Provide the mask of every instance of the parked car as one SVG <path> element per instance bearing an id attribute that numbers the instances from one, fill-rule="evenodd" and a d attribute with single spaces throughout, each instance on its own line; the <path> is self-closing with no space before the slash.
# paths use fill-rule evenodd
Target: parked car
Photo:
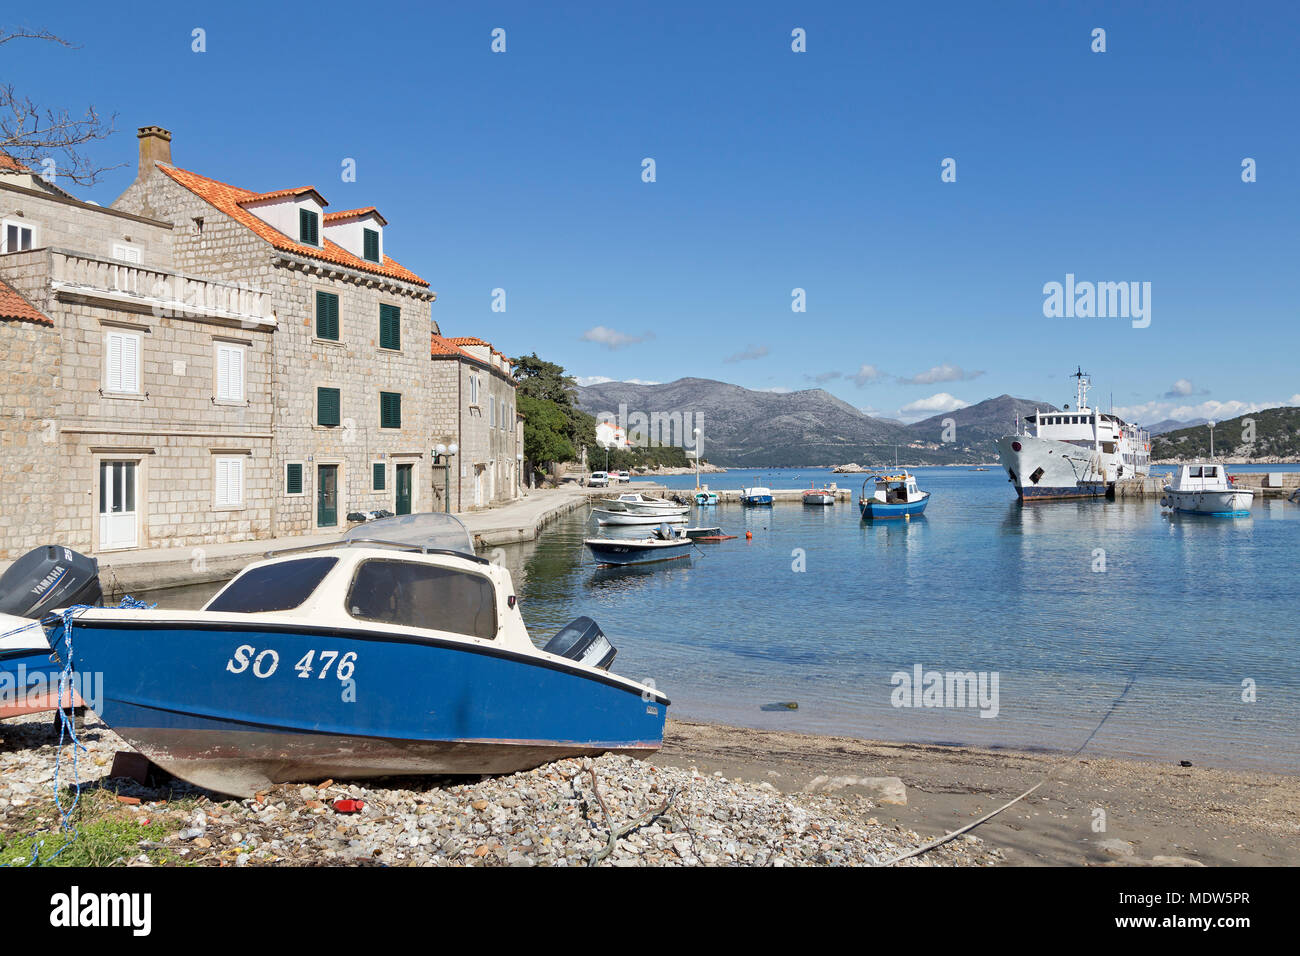
<path id="1" fill-rule="evenodd" d="M 596 471 L 591 473 L 587 481 L 587 485 L 591 487 L 608 487 L 610 483 L 609 475 L 603 471 Z"/>
<path id="2" fill-rule="evenodd" d="M 618 481 L 626 482 L 630 482 L 630 473 L 624 470 L 615 472 L 614 475 Z"/>

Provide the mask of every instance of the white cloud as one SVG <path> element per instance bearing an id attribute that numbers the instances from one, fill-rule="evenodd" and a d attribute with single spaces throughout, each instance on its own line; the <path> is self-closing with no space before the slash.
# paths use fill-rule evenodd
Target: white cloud
<path id="1" fill-rule="evenodd" d="M 1300 405 L 1300 393 L 1285 401 L 1250 402 L 1238 400 L 1221 401 L 1209 400 L 1194 404 L 1178 404 L 1166 401 L 1154 401 L 1132 406 L 1119 406 L 1114 409 L 1115 413 L 1128 421 L 1143 424 L 1153 424 L 1168 419 L 1183 421 L 1206 419 L 1220 421 L 1251 412 L 1283 405 Z"/>
<path id="2" fill-rule="evenodd" d="M 843 377 L 843 373 L 836 371 L 827 371 L 813 376 L 805 375 L 806 378 L 820 385 L 833 380 L 839 379 Z"/>
<path id="3" fill-rule="evenodd" d="M 857 372 L 851 376 L 856 385 L 862 387 L 879 379 L 882 373 L 873 365 L 863 364 Z"/>
<path id="4" fill-rule="evenodd" d="M 727 363 L 755 360 L 765 357 L 769 354 L 769 348 L 766 346 L 759 346 L 749 345 L 747 348 L 730 356 L 723 361 Z"/>
<path id="5" fill-rule="evenodd" d="M 918 400 L 903 406 L 899 410 L 899 417 L 905 420 L 918 420 L 938 413 L 954 411 L 961 408 L 967 407 L 971 404 L 945 392 L 941 392 L 926 398 Z"/>
<path id="6" fill-rule="evenodd" d="M 1198 389 L 1190 380 L 1183 378 L 1174 382 L 1169 391 L 1164 394 L 1164 399 L 1174 399 L 1183 398 L 1194 395 L 1201 395 L 1208 394 L 1208 390 L 1204 389 Z"/>
<path id="7" fill-rule="evenodd" d="M 983 375 L 984 371 L 973 371 L 968 373 L 960 367 L 948 363 L 944 363 L 908 378 L 899 378 L 903 384 L 917 384 L 924 385 L 960 381 L 971 380 Z"/>
<path id="8" fill-rule="evenodd" d="M 784 394 L 793 392 L 794 390 L 788 387 L 780 386 L 775 386 L 761 389 L 758 389 L 758 391 L 773 393 Z"/>
<path id="9" fill-rule="evenodd" d="M 602 326 L 597 326 L 585 331 L 580 338 L 584 341 L 594 342 L 613 350 L 627 346 L 641 343 L 653 339 L 653 332 L 648 332 L 639 336 L 630 335 Z"/>

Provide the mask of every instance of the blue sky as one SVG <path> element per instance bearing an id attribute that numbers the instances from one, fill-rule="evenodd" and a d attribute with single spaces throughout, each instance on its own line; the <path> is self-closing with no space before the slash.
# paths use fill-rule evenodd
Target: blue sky
<path id="1" fill-rule="evenodd" d="M 93 148 L 101 163 L 126 165 L 78 196 L 109 204 L 134 177 L 136 126 L 171 128 L 176 165 L 256 190 L 313 183 L 337 209 L 376 204 L 389 220 L 385 250 L 432 282 L 443 332 L 487 337 L 509 354 L 536 351 L 580 376 L 657 381 L 700 375 L 761 389 L 823 388 L 872 413 L 911 419 L 1004 392 L 1059 403 L 1073 400 L 1068 374 L 1078 363 L 1093 374 L 1099 397 L 1142 421 L 1235 413 L 1248 407 L 1300 401 L 1297 273 L 1300 141 L 1296 5 L 1279 3 L 586 4 L 485 4 L 446 10 L 424 4 L 211 4 L 193 13 L 176 4 L 138 4 L 129 16 L 105 4 L 73 1 L 0 13 L 3 26 L 47 27 L 80 45 L 74 51 L 26 41 L 0 47 L 0 74 L 42 103 L 116 113 L 119 134 Z M 1043 285 L 1070 274 L 1080 281 L 1151 283 L 1150 326 L 1135 329 L 1127 318 L 1045 318 Z M 341 182 L 343 159 L 357 160 L 357 182 Z M 506 30 L 506 53 L 491 52 L 492 29 Z M 792 289 L 805 289 L 807 312 L 791 312 Z M 806 30 L 807 53 L 791 51 L 793 29 Z M 191 52 L 193 29 L 206 30 L 206 53 Z M 1257 161 L 1257 182 L 1241 181 L 1245 157 Z M 956 160 L 956 182 L 941 182 L 943 159 Z M 1094 28 L 1106 30 L 1106 53 L 1092 52 Z M 655 160 L 656 182 L 641 181 L 644 158 Z M 495 288 L 505 289 L 506 312 L 491 310 Z"/>

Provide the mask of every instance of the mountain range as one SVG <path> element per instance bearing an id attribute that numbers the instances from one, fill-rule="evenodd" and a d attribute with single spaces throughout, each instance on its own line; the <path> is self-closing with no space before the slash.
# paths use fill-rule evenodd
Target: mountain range
<path id="1" fill-rule="evenodd" d="M 783 393 L 752 390 L 708 379 L 684 378 L 667 384 L 645 385 L 622 382 L 609 382 L 577 388 L 578 407 L 602 420 L 615 420 L 624 409 L 630 433 L 638 432 L 635 414 L 688 424 L 703 431 L 703 458 L 716 464 L 737 467 L 832 465 L 854 462 L 867 466 L 899 462 L 910 465 L 963 463 L 995 460 L 994 440 L 1012 429 L 1016 419 L 1037 410 L 1056 410 L 1049 404 L 1004 395 L 908 425 L 871 416 L 820 388 Z M 681 437 L 661 436 L 665 443 L 681 444 Z"/>

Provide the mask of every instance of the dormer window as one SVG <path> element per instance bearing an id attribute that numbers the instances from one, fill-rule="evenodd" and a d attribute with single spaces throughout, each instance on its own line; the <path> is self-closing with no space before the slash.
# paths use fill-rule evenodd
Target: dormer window
<path id="1" fill-rule="evenodd" d="M 373 206 L 325 214 L 322 221 L 323 236 L 363 262 L 379 265 L 384 263 L 383 230 L 387 223 Z"/>
<path id="2" fill-rule="evenodd" d="M 377 230 L 367 228 L 363 230 L 363 258 L 368 261 L 377 263 L 380 262 L 380 236 Z"/>
<path id="3" fill-rule="evenodd" d="M 313 210 L 305 209 L 299 209 L 299 240 L 306 245 L 320 246 L 319 231 L 319 214 Z"/>

